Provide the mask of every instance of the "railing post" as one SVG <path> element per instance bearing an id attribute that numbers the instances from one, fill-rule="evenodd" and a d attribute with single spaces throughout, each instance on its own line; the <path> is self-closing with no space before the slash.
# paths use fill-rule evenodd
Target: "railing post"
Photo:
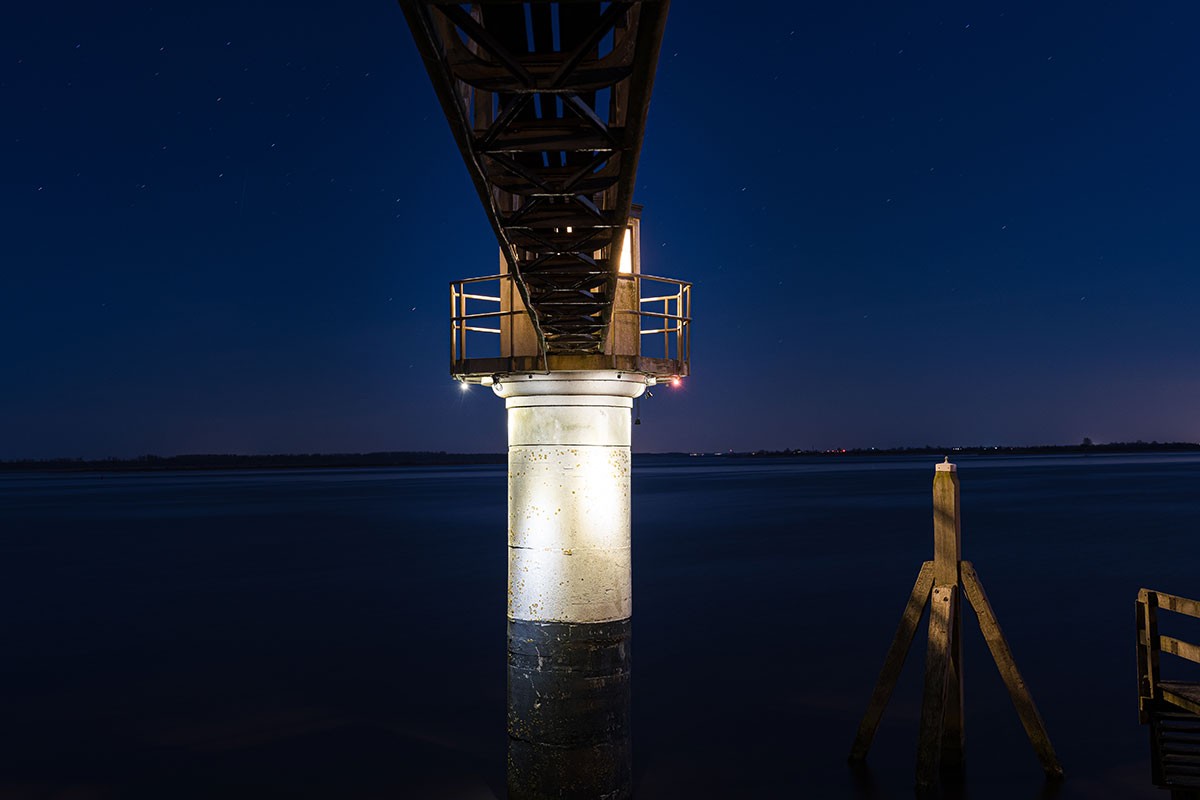
<path id="1" fill-rule="evenodd" d="M 450 303 L 451 307 L 451 365 L 458 364 L 458 335 L 455 311 L 457 303 L 457 291 L 456 284 L 452 282 L 450 286 L 451 290 Z"/>
<path id="2" fill-rule="evenodd" d="M 669 301 L 668 296 L 664 295 L 663 300 L 664 307 L 663 312 L 662 326 L 664 341 L 663 359 L 669 358 Z"/>
<path id="3" fill-rule="evenodd" d="M 1143 588 L 1139 592 L 1137 603 L 1138 646 L 1139 718 L 1143 724 L 1149 721 L 1150 707 L 1157 698 L 1160 675 L 1160 645 L 1157 618 L 1158 594 Z"/>
<path id="4" fill-rule="evenodd" d="M 682 283 L 677 288 L 677 292 L 674 300 L 675 304 L 675 316 L 673 328 L 676 338 L 675 342 L 677 355 L 682 352 L 682 340 L 681 336 L 682 314 Z"/>
<path id="5" fill-rule="evenodd" d="M 635 278 L 637 290 L 636 316 L 636 321 L 638 334 L 637 337 L 636 354 L 640 362 L 642 354 L 642 323 L 643 319 L 642 314 L 642 290 L 643 282 L 640 273 L 635 273 Z"/>
<path id="6" fill-rule="evenodd" d="M 465 361 L 467 357 L 467 323 L 466 316 L 467 310 L 466 289 L 464 283 L 463 290 L 459 293 L 460 305 L 460 310 L 459 314 L 460 320 L 460 344 L 462 359 Z"/>
<path id="7" fill-rule="evenodd" d="M 690 325 L 691 319 L 691 285 L 685 286 L 686 306 L 686 310 L 685 317 L 687 321 L 685 326 L 686 334 L 685 338 L 687 346 L 685 355 L 683 357 L 683 361 L 690 364 L 690 333 L 691 329 Z"/>

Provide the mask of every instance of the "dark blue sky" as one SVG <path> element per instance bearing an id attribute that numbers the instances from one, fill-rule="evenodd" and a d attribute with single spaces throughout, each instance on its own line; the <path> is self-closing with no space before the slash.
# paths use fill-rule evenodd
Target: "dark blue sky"
<path id="1" fill-rule="evenodd" d="M 1191 3 L 1032 3 L 977 6 L 767 2 L 750 5 L 677 0 L 668 23 L 635 197 L 644 206 L 644 269 L 696 282 L 693 379 L 644 403 L 636 450 L 685 450 L 1133 440 L 1200 440 L 1199 155 L 1200 8 Z M 0 237 L 0 458 L 228 452 L 407 450 L 498 451 L 504 447 L 503 403 L 478 386 L 464 396 L 448 376 L 447 281 L 495 271 L 497 248 L 397 6 L 380 3 L 23 4 L 7 11 L 0 49 Z"/>

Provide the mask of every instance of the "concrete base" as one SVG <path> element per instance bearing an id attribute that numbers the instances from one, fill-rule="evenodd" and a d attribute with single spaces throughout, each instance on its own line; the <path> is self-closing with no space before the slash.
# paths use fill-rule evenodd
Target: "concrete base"
<path id="1" fill-rule="evenodd" d="M 508 628 L 508 796 L 513 800 L 616 800 L 632 797 L 630 718 L 630 620 L 603 623 L 581 624 L 510 621 Z"/>

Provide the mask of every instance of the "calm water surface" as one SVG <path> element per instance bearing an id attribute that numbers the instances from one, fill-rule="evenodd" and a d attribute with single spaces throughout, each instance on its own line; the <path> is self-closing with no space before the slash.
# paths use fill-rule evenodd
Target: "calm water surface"
<path id="1" fill-rule="evenodd" d="M 0 798 L 184 797 L 497 798 L 505 785 L 505 472 L 498 467 L 321 471 L 0 476 Z M 934 461 L 927 458 L 741 460 L 680 457 L 634 461 L 634 777 L 638 798 L 780 797 L 911 798 L 924 643 L 919 639 L 872 750 L 869 775 L 851 775 L 844 760 L 918 567 L 932 549 L 930 491 Z M 1132 603 L 1140 585 L 1200 597 L 1200 459 L 1195 456 L 960 458 L 966 555 L 975 563 L 1068 773 L 1058 794 L 1045 794 L 1038 766 L 970 614 L 966 618 L 967 783 L 959 797 L 988 798 L 1159 798 L 1150 784 L 1146 730 L 1137 725 Z"/>

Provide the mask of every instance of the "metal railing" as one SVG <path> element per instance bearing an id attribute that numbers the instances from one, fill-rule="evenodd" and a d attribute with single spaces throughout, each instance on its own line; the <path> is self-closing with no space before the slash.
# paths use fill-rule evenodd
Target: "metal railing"
<path id="1" fill-rule="evenodd" d="M 651 320 L 661 327 L 646 329 L 640 327 L 636 356 L 648 355 L 659 358 L 679 360 L 686 363 L 690 360 L 691 284 L 674 279 L 642 274 L 624 274 L 619 276 L 620 280 L 632 279 L 636 283 L 638 304 L 634 309 L 614 309 L 619 314 L 636 314 L 640 320 Z M 645 337 L 662 335 L 662 354 L 645 352 L 643 341 Z M 653 291 L 665 291 L 669 293 L 647 297 L 642 296 L 646 281 L 652 282 Z M 653 309 L 658 303 L 662 304 L 661 311 L 647 309 L 648 303 Z M 665 287 L 675 287 L 672 293 Z"/>
<path id="2" fill-rule="evenodd" d="M 620 274 L 612 325 L 623 315 L 635 315 L 638 319 L 635 352 L 614 354 L 679 361 L 685 363 L 690 362 L 691 284 L 677 279 L 641 274 Z M 515 308 L 504 310 L 503 295 L 508 287 L 504 284 L 512 279 L 511 274 L 497 274 L 459 280 L 450 283 L 451 359 L 455 365 L 473 358 L 494 358 L 501 355 L 500 335 L 506 331 L 505 317 L 523 316 L 526 312 L 516 292 L 511 294 Z M 620 288 L 627 282 L 633 282 L 634 290 L 631 296 Z M 520 353 L 516 355 L 537 355 L 537 353 Z M 656 294 L 642 296 L 648 290 Z M 484 345 L 480 339 L 492 340 Z"/>
<path id="3" fill-rule="evenodd" d="M 514 311 L 503 311 L 501 293 L 504 281 L 511 278 L 506 273 L 458 280 L 450 283 L 451 341 L 451 362 L 456 363 L 468 359 L 468 332 L 501 335 L 500 318 L 518 313 Z M 498 288 L 495 296 L 468 291 L 468 286 L 494 282 Z M 495 310 L 472 312 L 471 304 L 482 303 L 490 304 L 486 307 L 491 309 L 491 303 L 496 305 Z M 494 321 L 496 327 L 483 327 L 475 322 L 484 320 Z M 497 347 L 488 350 L 498 349 L 499 345 L 497 339 Z"/>

